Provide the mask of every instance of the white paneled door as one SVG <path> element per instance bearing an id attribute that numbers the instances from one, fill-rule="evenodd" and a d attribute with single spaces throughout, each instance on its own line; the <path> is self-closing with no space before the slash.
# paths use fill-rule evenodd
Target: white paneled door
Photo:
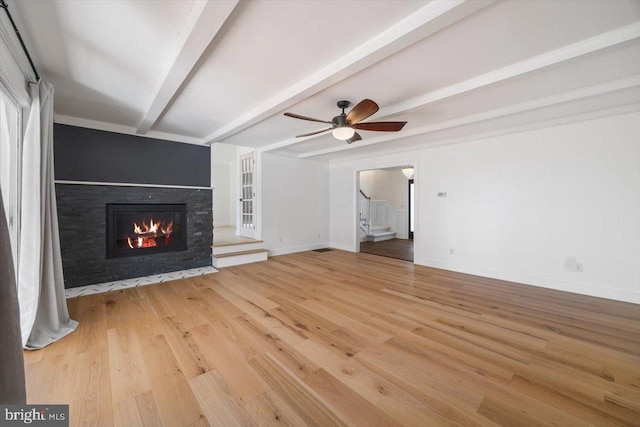
<path id="1" fill-rule="evenodd" d="M 255 216 L 256 212 L 255 193 L 255 160 L 254 151 L 240 156 L 240 189 L 239 210 L 240 214 L 239 233 L 243 237 L 255 238 Z"/>

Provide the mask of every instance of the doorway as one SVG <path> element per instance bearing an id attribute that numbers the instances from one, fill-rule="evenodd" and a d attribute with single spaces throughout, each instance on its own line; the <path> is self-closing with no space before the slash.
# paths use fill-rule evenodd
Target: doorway
<path id="1" fill-rule="evenodd" d="M 254 242 L 257 234 L 257 210 L 255 206 L 256 185 L 257 179 L 255 175 L 255 159 L 254 150 L 250 148 L 221 143 L 216 143 L 211 146 L 213 200 L 214 214 L 213 212 L 214 225 L 213 246 L 219 246 Z M 250 195 L 244 203 L 244 195 Z"/>
<path id="2" fill-rule="evenodd" d="M 409 233 L 413 231 L 413 194 L 409 194 L 413 189 L 413 179 L 409 180 L 404 167 L 391 167 L 389 168 L 359 171 L 358 203 L 359 251 L 365 253 L 410 261 L 414 259 L 414 242 Z"/>

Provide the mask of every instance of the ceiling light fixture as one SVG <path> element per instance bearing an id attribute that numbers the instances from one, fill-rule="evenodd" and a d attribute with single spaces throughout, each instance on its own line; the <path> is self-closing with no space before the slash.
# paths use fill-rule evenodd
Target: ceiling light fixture
<path id="1" fill-rule="evenodd" d="M 414 168 L 411 166 L 407 166 L 402 169 L 402 173 L 406 176 L 407 179 L 412 179 L 414 175 Z"/>
<path id="2" fill-rule="evenodd" d="M 356 130 L 351 127 L 347 126 L 341 126 L 343 127 L 338 127 L 332 130 L 332 133 L 335 138 L 339 140 L 347 140 L 354 136 Z"/>
<path id="3" fill-rule="evenodd" d="M 285 116 L 308 121 L 330 124 L 329 128 L 299 135 L 295 137 L 307 137 L 324 133 L 330 131 L 336 139 L 344 141 L 349 144 L 362 139 L 357 130 L 385 132 L 399 132 L 407 122 L 392 121 L 378 122 L 362 122 L 367 118 L 376 113 L 379 109 L 378 105 L 372 100 L 366 99 L 356 105 L 349 113 L 345 113 L 345 109 L 349 107 L 351 103 L 346 100 L 337 101 L 337 106 L 342 110 L 341 114 L 336 116 L 330 121 L 317 119 L 288 112 L 283 113 Z"/>

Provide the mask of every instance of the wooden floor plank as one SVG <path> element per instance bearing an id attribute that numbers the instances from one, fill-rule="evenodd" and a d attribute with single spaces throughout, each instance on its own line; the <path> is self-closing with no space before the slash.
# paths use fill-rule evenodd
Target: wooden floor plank
<path id="1" fill-rule="evenodd" d="M 227 426 L 232 427 L 255 426 L 256 424 L 246 411 L 237 403 L 229 390 L 225 386 L 221 386 L 222 380 L 216 377 L 215 372 L 209 372 L 190 380 L 190 384 L 194 394 L 201 406 L 209 423 L 214 426 Z"/>
<path id="2" fill-rule="evenodd" d="M 137 403 L 134 397 L 120 402 L 114 405 L 113 406 L 114 427 L 145 427 L 138 409 Z"/>
<path id="3" fill-rule="evenodd" d="M 145 349 L 145 363 L 153 393 L 157 404 L 158 413 L 163 425 L 168 426 L 179 426 L 191 424 L 204 417 L 202 410 L 194 396 L 185 377 L 164 336 L 159 335 L 144 343 Z"/>
<path id="4" fill-rule="evenodd" d="M 136 405 L 144 427 L 159 427 L 163 425 L 158 412 L 157 404 L 152 391 L 148 391 L 135 397 Z"/>
<path id="5" fill-rule="evenodd" d="M 112 399 L 114 404 L 122 401 L 126 401 L 132 398 L 147 391 L 151 390 L 151 386 L 144 362 L 144 350 L 135 332 L 125 327 L 118 327 L 107 330 L 107 336 L 109 369 L 111 380 Z"/>
<path id="6" fill-rule="evenodd" d="M 252 365 L 259 374 L 265 379 L 272 389 L 276 392 L 295 410 L 299 417 L 303 419 L 306 424 L 314 426 L 345 426 L 347 425 L 342 414 L 336 412 L 334 408 L 314 390 L 299 379 L 283 365 L 270 355 L 268 354 L 252 360 Z"/>
<path id="7" fill-rule="evenodd" d="M 390 417 L 370 402 L 365 399 L 323 369 L 319 369 L 311 375 L 305 378 L 304 382 L 316 391 L 357 425 L 368 426 L 401 426 L 402 424 Z"/>
<path id="8" fill-rule="evenodd" d="M 72 381 L 69 385 L 70 399 L 69 404 L 76 409 L 70 412 L 70 424 L 77 425 L 87 425 L 106 426 L 113 425 L 112 395 L 107 354 L 103 351 L 97 350 L 92 352 L 82 353 L 76 357 L 70 372 Z"/>
<path id="9" fill-rule="evenodd" d="M 252 370 L 246 361 L 241 351 L 232 340 L 226 338 L 225 328 L 221 325 L 203 325 L 191 331 L 197 343 L 207 355 L 207 358 L 220 374 L 224 380 L 242 403 L 244 403 L 262 394 L 268 390 L 268 387 L 264 380 Z"/>
<path id="10" fill-rule="evenodd" d="M 419 266 L 401 260 L 335 250 L 321 253 L 313 251 L 274 257 L 265 262 L 226 268 L 215 274 L 68 300 L 70 315 L 81 323 L 75 332 L 42 350 L 25 352 L 28 402 L 33 403 L 69 403 L 71 426 L 293 426 L 455 425 L 472 426 L 640 426 L 640 306 Z"/>
<path id="11" fill-rule="evenodd" d="M 303 427 L 308 425 L 284 400 L 280 395 L 272 391 L 269 391 L 244 405 L 245 409 L 252 417 L 258 425 L 266 427 L 281 427 L 285 426 L 294 427 Z"/>

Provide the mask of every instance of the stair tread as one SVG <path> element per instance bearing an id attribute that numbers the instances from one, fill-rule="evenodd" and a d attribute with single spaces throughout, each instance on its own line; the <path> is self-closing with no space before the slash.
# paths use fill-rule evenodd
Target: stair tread
<path id="1" fill-rule="evenodd" d="M 221 254 L 216 254 L 212 255 L 212 257 L 217 258 L 223 258 L 227 257 L 243 255 L 259 253 L 268 252 L 268 250 L 266 249 L 257 249 L 253 250 L 241 251 Z"/>
<path id="2" fill-rule="evenodd" d="M 387 235 L 396 234 L 396 232 L 390 231 L 383 231 L 375 232 L 373 231 L 368 234 L 368 235 L 373 236 L 380 236 Z"/>
<path id="3" fill-rule="evenodd" d="M 244 245 L 250 244 L 263 243 L 263 240 L 252 240 L 248 241 L 236 242 L 223 243 L 215 244 L 211 245 L 212 248 L 223 247 L 229 246 Z"/>

